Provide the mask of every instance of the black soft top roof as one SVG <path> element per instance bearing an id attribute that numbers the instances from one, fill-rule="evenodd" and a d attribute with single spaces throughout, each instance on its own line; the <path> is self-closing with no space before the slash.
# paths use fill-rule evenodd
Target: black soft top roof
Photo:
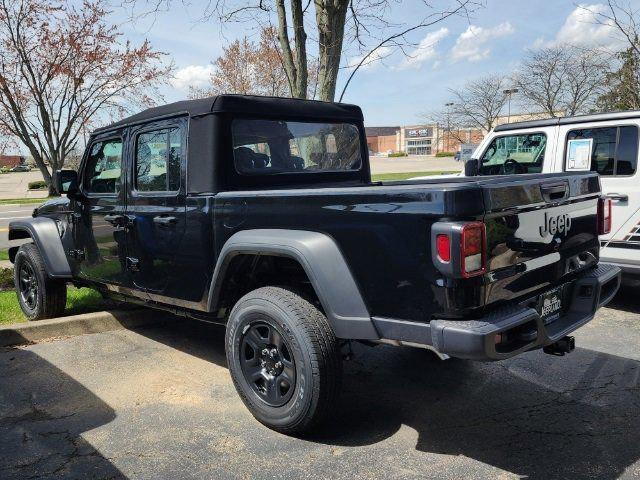
<path id="1" fill-rule="evenodd" d="M 227 94 L 192 100 L 185 100 L 148 109 L 96 130 L 97 133 L 152 120 L 183 114 L 191 117 L 226 112 L 248 115 L 273 116 L 284 116 L 292 118 L 325 119 L 338 119 L 362 121 L 363 117 L 360 107 L 349 104 L 296 99 L 290 98 Z"/>

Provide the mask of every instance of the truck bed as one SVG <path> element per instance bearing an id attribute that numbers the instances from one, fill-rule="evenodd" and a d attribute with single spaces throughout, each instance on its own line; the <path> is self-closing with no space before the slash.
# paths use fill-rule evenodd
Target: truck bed
<path id="1" fill-rule="evenodd" d="M 265 228 L 289 228 L 318 231 L 334 238 L 343 252 L 364 296 L 372 315 L 418 321 L 429 321 L 435 318 L 458 318 L 484 314 L 486 310 L 566 281 L 579 270 L 595 264 L 598 257 L 596 214 L 599 184 L 597 175 L 585 172 L 547 175 L 437 178 L 412 181 L 373 182 L 367 185 L 286 188 L 269 190 L 220 192 L 213 199 L 215 211 L 223 212 L 214 219 L 217 249 L 237 230 Z M 441 220 L 480 221 L 486 224 L 488 249 L 487 272 L 480 277 L 465 280 L 445 278 L 432 264 L 430 231 L 433 224 Z M 545 215 L 571 215 L 571 228 L 566 234 L 542 238 L 539 230 L 545 221 Z M 565 187 L 561 195 L 552 199 L 541 191 L 549 185 Z"/>

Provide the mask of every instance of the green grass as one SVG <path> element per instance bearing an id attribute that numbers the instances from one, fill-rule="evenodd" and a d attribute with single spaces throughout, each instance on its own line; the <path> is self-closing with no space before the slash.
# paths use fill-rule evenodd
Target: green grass
<path id="1" fill-rule="evenodd" d="M 459 171 L 428 171 L 424 172 L 415 172 L 393 173 L 376 174 L 372 175 L 372 181 L 383 181 L 404 180 L 415 177 L 428 176 L 447 174 L 459 173 Z"/>
<path id="2" fill-rule="evenodd" d="M 9 260 L 8 250 L 0 250 L 0 261 Z"/>
<path id="3" fill-rule="evenodd" d="M 88 288 L 84 288 L 68 287 L 66 308 L 64 314 L 65 316 L 97 311 L 112 306 L 108 301 L 104 300 L 98 292 Z M 20 322 L 25 322 L 26 320 L 20 308 L 15 291 L 14 290 L 0 292 L 0 324 L 4 324 Z"/>
<path id="4" fill-rule="evenodd" d="M 47 197 L 43 198 L 30 198 L 8 199 L 0 199 L 0 205 L 15 204 L 40 204 L 52 198 L 58 198 L 56 197 Z"/>

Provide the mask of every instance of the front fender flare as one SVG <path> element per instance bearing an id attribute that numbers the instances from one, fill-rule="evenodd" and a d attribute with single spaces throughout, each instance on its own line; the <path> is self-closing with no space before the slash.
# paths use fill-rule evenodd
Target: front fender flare
<path id="1" fill-rule="evenodd" d="M 36 218 L 17 220 L 10 222 L 8 238 L 10 240 L 32 238 L 35 244 L 38 248 L 45 264 L 48 275 L 53 278 L 72 278 L 72 272 L 67 258 L 64 249 L 56 223 L 54 219 L 47 217 L 34 217 Z M 10 257 L 13 261 L 17 247 L 10 248 Z"/>
<path id="2" fill-rule="evenodd" d="M 374 340 L 379 338 L 359 289 L 341 252 L 333 239 L 327 235 L 310 231 L 275 229 L 255 229 L 237 232 L 226 241 L 218 257 L 208 297 L 208 310 L 213 311 L 218 302 L 227 267 L 234 257 L 241 254 L 249 254 L 285 256 L 298 261 L 306 273 L 317 295 L 329 322 L 338 338 L 349 339 L 363 339 Z"/>

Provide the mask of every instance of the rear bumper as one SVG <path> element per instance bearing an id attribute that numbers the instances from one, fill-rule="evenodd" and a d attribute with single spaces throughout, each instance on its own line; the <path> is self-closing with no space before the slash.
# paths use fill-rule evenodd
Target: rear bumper
<path id="1" fill-rule="evenodd" d="M 478 360 L 499 360 L 509 358 L 524 352 L 554 343 L 591 320 L 598 309 L 611 301 L 620 286 L 621 272 L 618 267 L 611 265 L 599 265 L 585 273 L 573 282 L 570 302 L 562 316 L 546 326 L 536 310 L 528 306 L 524 302 L 499 309 L 480 319 L 464 321 L 442 320 L 434 320 L 429 323 L 420 323 L 389 319 L 375 318 L 373 320 L 381 338 L 414 344 L 429 345 L 439 352 L 454 357 Z M 496 343 L 497 335 L 509 336 L 519 339 L 503 345 Z"/>
<path id="2" fill-rule="evenodd" d="M 600 263 L 603 264 L 612 265 L 617 267 L 621 269 L 622 275 L 622 286 L 626 283 L 631 284 L 637 283 L 640 279 L 640 264 L 624 263 L 616 260 L 602 259 L 601 257 Z"/>

